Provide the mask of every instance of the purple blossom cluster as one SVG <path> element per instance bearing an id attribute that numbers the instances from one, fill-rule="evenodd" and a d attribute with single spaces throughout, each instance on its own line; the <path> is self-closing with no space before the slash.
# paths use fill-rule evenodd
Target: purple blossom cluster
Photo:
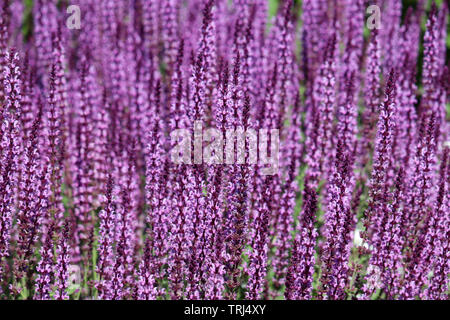
<path id="1" fill-rule="evenodd" d="M 31 1 L 1 0 L 0 11 L 0 299 L 66 300 L 71 299 L 145 300 L 168 299 L 250 299 L 329 300 L 360 299 L 449 299 L 450 155 L 448 31 L 448 4 L 426 6 L 426 0 L 408 8 L 401 0 L 379 1 L 383 27 L 379 30 L 366 28 L 366 1 L 286 0 L 274 1 L 258 0 L 87 0 L 79 1 L 80 16 L 67 16 L 65 1 L 39 0 Z M 279 136 L 269 134 L 264 148 L 258 142 L 258 161 L 251 161 L 252 136 L 246 135 L 243 140 L 203 141 L 209 126 L 222 133 L 278 130 Z M 178 142 L 172 135 L 182 129 L 193 144 L 173 155 Z M 279 158 L 279 166 L 268 176 L 261 154 Z M 204 161 L 206 148 L 223 151 L 211 154 L 214 161 Z M 80 19 L 80 28 L 70 29 L 66 19 Z M 278 141 L 277 155 L 265 148 Z M 222 155 L 231 148 L 232 163 Z M 185 162 L 174 161 L 180 154 Z"/>

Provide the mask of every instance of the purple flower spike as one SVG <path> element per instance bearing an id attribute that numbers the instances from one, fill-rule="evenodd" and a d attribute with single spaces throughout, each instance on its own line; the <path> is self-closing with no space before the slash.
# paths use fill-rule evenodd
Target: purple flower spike
<path id="1" fill-rule="evenodd" d="M 14 193 L 16 189 L 18 181 L 20 144 L 20 127 L 21 105 L 21 85 L 19 65 L 19 54 L 13 50 L 9 50 L 5 55 L 6 65 L 3 71 L 5 94 L 5 101 L 1 119 L 2 119 L 0 135 L 0 156 L 1 160 L 0 169 L 0 278 L 4 279 L 3 268 L 5 263 L 4 259 L 9 253 L 11 234 L 11 228 L 13 220 L 13 214 L 15 211 L 15 197 Z"/>
<path id="2" fill-rule="evenodd" d="M 294 243 L 294 247 L 288 272 L 286 285 L 285 298 L 291 300 L 309 300 L 312 296 L 312 288 L 315 260 L 315 249 L 318 233 L 315 226 L 316 220 L 315 216 L 317 209 L 317 193 L 312 189 L 305 187 L 304 194 L 303 210 L 300 215 L 300 228 Z"/>
<path id="3" fill-rule="evenodd" d="M 55 230 L 55 224 L 51 223 L 47 230 L 43 244 L 40 250 L 41 259 L 38 264 L 36 269 L 38 273 L 35 285 L 35 292 L 34 299 L 39 300 L 49 300 L 51 291 L 51 283 L 54 276 L 54 247 L 53 238 Z"/>
<path id="4" fill-rule="evenodd" d="M 60 300 L 67 300 L 69 297 L 67 293 L 69 276 L 69 272 L 68 268 L 70 263 L 70 250 L 68 242 L 70 238 L 69 237 L 70 232 L 69 228 L 69 224 L 67 220 L 60 235 L 59 243 L 56 252 L 57 256 L 55 268 L 56 290 L 55 299 Z"/>
<path id="5" fill-rule="evenodd" d="M 354 177 L 352 171 L 352 156 L 345 153 L 345 147 L 343 142 L 339 139 L 336 151 L 335 167 L 327 188 L 327 201 L 328 205 L 325 215 L 325 232 L 326 240 L 322 250 L 322 268 L 321 287 L 319 291 L 319 299 L 326 299 L 339 300 L 345 298 L 345 291 L 348 285 L 349 266 L 348 266 L 353 232 L 355 225 L 355 218 L 351 209 L 351 194 Z"/>

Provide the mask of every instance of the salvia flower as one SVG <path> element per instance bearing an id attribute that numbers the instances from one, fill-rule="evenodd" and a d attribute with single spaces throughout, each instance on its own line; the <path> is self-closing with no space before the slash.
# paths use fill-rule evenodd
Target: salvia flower
<path id="1" fill-rule="evenodd" d="M 286 299 L 301 300 L 306 300 L 311 299 L 313 278 L 315 262 L 315 249 L 318 233 L 315 226 L 316 221 L 315 216 L 317 208 L 317 193 L 312 189 L 306 187 L 304 191 L 304 197 L 303 210 L 300 216 L 300 229 L 297 237 L 294 243 L 294 247 L 288 272 L 285 295 Z"/>
<path id="2" fill-rule="evenodd" d="M 15 210 L 15 198 L 14 193 L 16 189 L 18 181 L 20 145 L 19 146 L 20 136 L 21 94 L 21 85 L 19 65 L 19 54 L 12 50 L 6 52 L 5 57 L 7 63 L 3 71 L 4 76 L 5 102 L 2 112 L 2 117 L 0 143 L 0 155 L 1 159 L 0 172 L 0 274 L 3 278 L 3 270 L 4 258 L 8 255 L 11 235 L 10 233 L 13 220 L 13 214 Z"/>

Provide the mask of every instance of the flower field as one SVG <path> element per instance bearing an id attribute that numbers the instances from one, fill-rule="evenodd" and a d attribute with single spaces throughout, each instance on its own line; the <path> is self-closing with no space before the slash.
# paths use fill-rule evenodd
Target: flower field
<path id="1" fill-rule="evenodd" d="M 449 299 L 450 251 L 450 130 L 449 9 L 447 1 L 355 0 L 81 0 L 74 4 L 67 0 L 0 0 L 0 300 L 275 300 L 445 300 Z"/>

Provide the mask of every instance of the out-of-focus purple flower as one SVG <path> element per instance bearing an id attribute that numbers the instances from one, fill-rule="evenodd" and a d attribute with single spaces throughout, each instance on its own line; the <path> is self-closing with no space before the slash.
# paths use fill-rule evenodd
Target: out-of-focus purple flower
<path id="1" fill-rule="evenodd" d="M 401 71 L 398 75 L 398 104 L 396 118 L 396 131 L 394 139 L 394 143 L 395 161 L 401 161 L 403 167 L 408 170 L 411 163 L 413 148 L 415 141 L 417 126 L 417 113 L 415 108 L 416 100 L 415 93 L 417 89 L 415 82 L 416 72 L 415 73 L 416 63 L 416 58 L 414 54 L 415 50 L 414 46 L 416 45 L 415 36 L 418 32 L 412 22 L 413 18 L 409 12 L 409 17 L 405 26 L 401 27 L 401 36 L 400 41 L 402 42 L 403 58 L 399 63 L 399 67 Z"/>
<path id="2" fill-rule="evenodd" d="M 391 1 L 383 1 L 382 11 L 383 17 L 383 22 L 387 24 L 385 28 L 380 28 L 380 43 L 382 50 L 383 61 L 383 65 L 385 72 L 390 69 L 395 67 L 395 61 L 398 61 L 398 43 L 399 31 L 401 19 L 402 7 L 402 0 L 393 0 Z"/>
<path id="3" fill-rule="evenodd" d="M 170 73 L 174 66 L 176 59 L 178 47 L 177 44 L 177 39 L 179 34 L 178 27 L 179 6 L 180 4 L 178 0 L 172 0 L 165 2 L 161 9 L 162 11 L 162 33 L 161 37 L 164 44 L 164 51 L 165 61 L 168 67 Z"/>
<path id="4" fill-rule="evenodd" d="M 34 24 L 34 29 L 33 31 L 35 35 L 34 39 L 36 48 L 36 55 L 39 72 L 39 76 L 44 78 L 44 84 L 46 81 L 47 73 L 51 66 L 52 44 L 52 36 L 57 33 L 58 24 L 60 21 L 59 13 L 55 3 L 50 0 L 38 0 L 34 2 L 33 8 Z"/>
<path id="5" fill-rule="evenodd" d="M 362 140 L 359 144 L 360 149 L 361 165 L 364 168 L 369 160 L 374 147 L 374 140 L 376 133 L 376 125 L 379 111 L 377 109 L 379 105 L 380 97 L 380 83 L 381 61 L 381 54 L 379 40 L 379 35 L 377 30 L 372 30 L 371 36 L 366 55 L 366 64 L 364 90 L 365 92 L 364 97 L 365 107 L 363 115 L 363 127 Z"/>
<path id="6" fill-rule="evenodd" d="M 291 20 L 292 0 L 283 1 L 283 7 L 276 19 L 274 29 L 275 37 L 277 45 L 274 58 L 278 66 L 278 71 L 276 93 L 277 91 L 276 98 L 278 115 L 277 118 L 276 128 L 282 128 L 288 106 L 293 102 L 293 91 L 294 93 L 293 87 L 294 71 L 291 67 L 294 62 L 292 45 L 293 33 L 293 28 Z"/>
<path id="7" fill-rule="evenodd" d="M 328 6 L 326 1 L 322 0 L 319 1 L 315 0 L 307 0 L 302 2 L 303 21 L 302 32 L 302 45 L 304 49 L 302 54 L 304 57 L 302 66 L 305 80 L 308 85 L 309 95 L 311 92 L 313 83 L 320 64 L 321 53 L 327 44 L 319 40 L 328 38 L 323 34 L 326 32 L 329 21 L 328 22 L 327 12 Z"/>
<path id="8" fill-rule="evenodd" d="M 194 91 L 192 99 L 194 104 L 193 107 L 193 115 L 194 119 L 204 119 L 211 111 L 214 96 L 213 95 L 217 85 L 217 71 L 216 64 L 217 58 L 216 54 L 215 35 L 216 34 L 213 7 L 214 9 L 214 0 L 209 0 L 205 2 L 203 10 L 203 19 L 195 64 L 193 67 L 194 85 Z M 206 111 L 206 115 L 202 114 Z"/>
<path id="9" fill-rule="evenodd" d="M 426 25 L 426 30 L 423 41 L 424 41 L 424 54 L 422 82 L 424 93 L 420 108 L 420 113 L 427 112 L 429 115 L 434 112 L 436 119 L 435 127 L 436 131 L 434 139 L 439 146 L 445 136 L 440 133 L 445 132 L 446 107 L 445 103 L 441 103 L 439 85 L 440 76 L 444 66 L 445 61 L 442 57 L 442 36 L 446 36 L 445 32 L 441 31 L 439 18 L 439 13 L 435 3 L 433 3 Z M 445 8 L 441 11 L 446 12 L 448 8 Z"/>
<path id="10" fill-rule="evenodd" d="M 7 63 L 6 57 L 8 45 L 9 35 L 7 23 L 7 13 L 4 5 L 0 7 L 0 62 L 2 66 L 5 66 Z M 0 70 L 0 83 L 3 85 L 0 89 L 0 102 L 4 103 L 3 102 L 5 97 L 5 92 L 3 87 L 4 79 L 4 74 L 3 70 Z M 1 110 L 0 108 L 0 119 L 3 119 L 3 105 Z"/>
<path id="11" fill-rule="evenodd" d="M 337 126 L 337 134 L 338 138 L 342 143 L 348 154 L 354 156 L 355 154 L 357 138 L 357 107 L 355 103 L 354 97 L 357 90 L 355 86 L 355 73 L 348 73 L 345 77 L 346 82 L 345 89 L 345 99 L 343 104 L 338 107 L 337 114 L 338 121 Z"/>

